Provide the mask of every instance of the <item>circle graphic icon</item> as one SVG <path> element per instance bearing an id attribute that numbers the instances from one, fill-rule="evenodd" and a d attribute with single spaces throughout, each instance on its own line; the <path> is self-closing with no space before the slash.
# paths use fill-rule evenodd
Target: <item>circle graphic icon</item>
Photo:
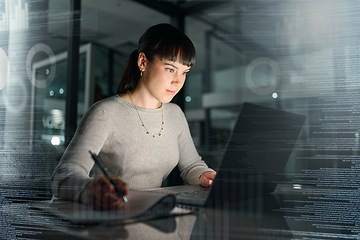
<path id="1" fill-rule="evenodd" d="M 54 79 L 56 71 L 56 64 L 55 66 L 56 61 L 52 49 L 47 45 L 42 43 L 38 43 L 29 50 L 26 61 L 26 69 L 28 78 L 35 87 L 40 88 L 46 88 Z M 47 55 L 47 58 L 38 62 L 32 63 L 36 55 L 41 53 Z M 44 69 L 43 72 L 41 79 L 38 74 L 41 69 Z"/>
<path id="2" fill-rule="evenodd" d="M 279 84 L 280 70 L 277 63 L 273 60 L 269 58 L 265 57 L 260 57 L 251 61 L 246 70 L 245 74 L 246 82 L 249 88 L 256 94 L 261 95 L 271 94 L 275 91 Z M 260 71 L 264 67 L 271 71 Z M 254 77 L 255 74 L 259 77 Z"/>

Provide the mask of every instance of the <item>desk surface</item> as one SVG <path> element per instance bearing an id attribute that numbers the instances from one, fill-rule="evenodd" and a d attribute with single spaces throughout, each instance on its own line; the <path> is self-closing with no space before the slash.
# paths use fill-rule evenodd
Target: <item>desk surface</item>
<path id="1" fill-rule="evenodd" d="M 30 208 L 28 203 L 17 203 L 3 204 L 0 209 L 1 219 L 1 228 L 0 239 L 53 239 L 99 239 L 103 240 L 112 239 L 242 239 L 307 239 L 311 238 L 322 239 L 357 239 L 360 232 L 360 227 L 356 219 L 358 210 L 352 198 L 333 199 L 329 200 L 330 195 L 309 190 L 296 193 L 288 191 L 286 189 L 275 194 L 246 200 L 228 209 L 201 209 L 193 214 L 166 218 L 143 222 L 139 222 L 128 224 L 92 225 L 85 226 L 81 225 L 74 225 Z M 354 207 L 352 212 L 350 207 Z"/>

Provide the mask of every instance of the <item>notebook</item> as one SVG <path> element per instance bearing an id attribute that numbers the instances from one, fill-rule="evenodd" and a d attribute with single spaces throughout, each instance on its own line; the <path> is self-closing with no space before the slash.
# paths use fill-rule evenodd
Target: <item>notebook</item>
<path id="1" fill-rule="evenodd" d="M 267 107 L 252 103 L 247 102 L 243 104 L 227 144 L 220 164 L 217 170 L 217 175 L 211 187 L 207 188 L 196 186 L 185 185 L 168 187 L 150 190 L 174 194 L 176 198 L 177 203 L 189 205 L 211 207 L 222 207 L 241 200 L 259 196 L 273 192 L 279 182 L 286 181 L 284 171 L 285 166 L 298 138 L 306 118 L 304 115 Z"/>
<path id="2" fill-rule="evenodd" d="M 57 199 L 50 201 L 30 203 L 30 207 L 44 211 L 46 213 L 67 221 L 78 224 L 96 224 L 100 223 L 104 224 L 109 223 L 129 223 L 141 220 L 146 220 L 164 217 L 171 215 L 180 215 L 192 213 L 183 209 L 175 207 L 175 199 L 174 195 L 153 192 L 149 192 L 130 190 L 127 195 L 129 201 L 125 205 L 125 207 L 119 210 L 111 210 L 107 211 L 103 210 L 95 210 L 90 206 L 76 202 L 68 201 Z"/>

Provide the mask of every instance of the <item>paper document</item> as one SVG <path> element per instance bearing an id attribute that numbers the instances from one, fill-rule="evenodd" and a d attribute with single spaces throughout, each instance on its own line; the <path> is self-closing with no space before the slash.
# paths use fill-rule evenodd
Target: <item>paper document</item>
<path id="1" fill-rule="evenodd" d="M 143 219 L 150 219 L 170 215 L 175 208 L 176 200 L 174 195 L 170 194 L 159 193 L 143 191 L 136 191 L 130 190 L 127 196 L 128 200 L 124 208 L 117 210 L 95 210 L 87 205 L 69 201 L 57 200 L 51 203 L 43 203 L 45 202 L 31 204 L 31 206 L 45 211 L 51 214 L 73 223 L 104 223 L 108 221 L 117 221 Z"/>

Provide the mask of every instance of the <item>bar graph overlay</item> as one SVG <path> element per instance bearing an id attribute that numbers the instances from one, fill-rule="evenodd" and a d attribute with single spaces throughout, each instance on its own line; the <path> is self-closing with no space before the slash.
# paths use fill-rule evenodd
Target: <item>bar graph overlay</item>
<path id="1" fill-rule="evenodd" d="M 10 0 L 6 0 L 5 3 L 5 8 L 2 9 L 3 12 L 5 9 L 5 12 L 0 13 L 0 31 L 19 30 L 28 29 L 29 27 L 29 12 L 28 3 L 21 0 L 16 1 Z"/>

